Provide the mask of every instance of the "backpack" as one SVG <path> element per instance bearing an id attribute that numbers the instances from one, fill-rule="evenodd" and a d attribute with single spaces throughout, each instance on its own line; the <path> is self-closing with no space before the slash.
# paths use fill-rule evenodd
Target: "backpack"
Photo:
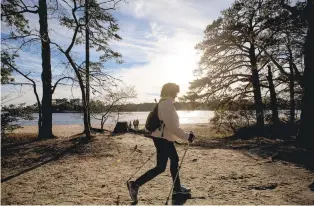
<path id="1" fill-rule="evenodd" d="M 156 105 L 153 110 L 153 111 L 150 112 L 147 118 L 145 126 L 146 130 L 150 131 L 148 132 L 153 132 L 157 129 L 162 127 L 163 121 L 161 121 L 158 117 L 158 104 L 156 104 Z"/>

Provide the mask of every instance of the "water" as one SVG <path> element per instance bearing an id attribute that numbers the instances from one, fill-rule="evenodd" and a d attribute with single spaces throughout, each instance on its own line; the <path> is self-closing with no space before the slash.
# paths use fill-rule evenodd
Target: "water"
<path id="1" fill-rule="evenodd" d="M 204 123 L 208 123 L 211 118 L 214 117 L 214 111 L 204 111 L 196 110 L 194 111 L 177 111 L 180 119 L 180 124 L 191 124 Z M 79 113 L 53 113 L 52 119 L 53 125 L 66 125 L 79 124 L 83 124 L 83 115 Z M 135 119 L 138 119 L 140 124 L 145 124 L 147 116 L 148 116 L 149 112 L 130 112 L 126 113 L 119 113 L 119 121 L 126 121 L 131 122 Z M 38 117 L 38 113 L 34 113 L 33 116 L 35 119 L 30 121 L 28 120 L 20 120 L 18 123 L 23 126 L 30 125 L 37 125 Z M 115 124 L 117 120 L 117 114 L 113 114 L 112 117 L 107 120 L 105 124 Z M 91 117 L 92 124 L 100 124 L 100 120 L 96 120 L 95 118 Z M 101 118 L 101 115 L 96 115 L 96 118 Z"/>
<path id="2" fill-rule="evenodd" d="M 180 119 L 180 124 L 200 124 L 209 123 L 209 120 L 214 117 L 214 111 L 206 111 L 197 110 L 193 111 L 177 111 Z M 83 124 L 83 115 L 79 113 L 53 113 L 53 117 L 52 120 L 54 125 L 66 125 L 79 124 Z M 140 124 L 145 124 L 147 116 L 148 116 L 149 112 L 130 112 L 126 113 L 119 113 L 119 121 L 133 122 L 134 119 L 138 119 Z M 30 121 L 21 120 L 17 123 L 23 126 L 30 125 L 37 125 L 38 113 L 34 113 L 33 115 L 35 119 Z M 111 124 L 115 124 L 117 120 L 117 114 L 114 113 L 106 122 L 107 125 Z M 279 118 L 287 117 L 287 110 L 283 110 L 279 111 Z M 100 124 L 100 120 L 95 119 L 95 118 L 91 117 L 92 124 Z M 296 111 L 296 117 L 300 119 L 300 111 Z M 95 116 L 97 118 L 101 118 L 100 114 Z M 272 111 L 267 111 L 270 112 Z"/>

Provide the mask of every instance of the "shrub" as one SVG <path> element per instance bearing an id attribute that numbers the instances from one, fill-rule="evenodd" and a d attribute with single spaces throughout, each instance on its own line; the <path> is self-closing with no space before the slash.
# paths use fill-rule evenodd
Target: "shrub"
<path id="1" fill-rule="evenodd" d="M 12 104 L 8 106 L 3 106 L 1 109 L 1 136 L 4 137 L 5 137 L 5 132 L 8 131 L 12 132 L 13 130 L 21 127 L 18 123 L 17 125 L 18 120 L 22 119 L 27 120 L 31 120 L 35 118 L 32 115 L 32 110 L 28 107 L 24 107 L 25 104 L 20 104 L 16 106 Z"/>
<path id="2" fill-rule="evenodd" d="M 227 134 L 234 133 L 240 128 L 244 127 L 248 127 L 254 124 L 255 124 L 255 111 L 251 109 L 252 105 L 248 102 L 243 101 L 241 102 L 231 102 L 227 104 L 221 105 L 215 112 L 215 113 L 214 117 L 210 121 L 213 127 L 213 130 L 218 133 Z"/>

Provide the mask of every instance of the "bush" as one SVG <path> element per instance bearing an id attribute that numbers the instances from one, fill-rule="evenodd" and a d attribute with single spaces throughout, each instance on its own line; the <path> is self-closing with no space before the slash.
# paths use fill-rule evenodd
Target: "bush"
<path id="1" fill-rule="evenodd" d="M 210 121 L 213 127 L 213 130 L 218 133 L 225 134 L 235 133 L 238 129 L 244 127 L 248 127 L 255 124 L 256 120 L 255 119 L 255 111 L 251 109 L 251 104 L 248 102 L 243 101 L 241 102 L 235 102 L 229 103 L 219 107 L 215 112 L 215 113 L 214 117 Z"/>
<path id="2" fill-rule="evenodd" d="M 250 110 L 245 111 L 245 110 L 236 111 L 216 110 L 215 115 L 211 120 L 212 126 L 213 124 L 213 129 L 215 132 L 225 134 L 234 133 L 240 128 L 244 127 L 248 127 L 254 124 L 255 124 L 254 111 Z"/>
<path id="3" fill-rule="evenodd" d="M 28 107 L 24 107 L 25 104 L 20 104 L 16 106 L 12 104 L 8 106 L 3 106 L 1 109 L 1 136 L 4 137 L 5 137 L 5 132 L 8 131 L 12 132 L 13 130 L 22 127 L 16 122 L 21 119 L 27 120 L 31 120 L 35 118 L 32 115 L 32 110 Z"/>

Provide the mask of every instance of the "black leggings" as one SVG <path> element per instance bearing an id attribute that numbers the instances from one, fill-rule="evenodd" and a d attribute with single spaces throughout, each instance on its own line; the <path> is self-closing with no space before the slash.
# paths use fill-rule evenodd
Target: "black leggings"
<path id="1" fill-rule="evenodd" d="M 154 138 L 153 140 L 157 151 L 157 164 L 155 168 L 149 170 L 137 179 L 135 182 L 138 186 L 141 186 L 165 171 L 167 165 L 168 157 L 170 160 L 170 170 L 173 181 L 175 180 L 176 175 L 178 171 L 178 165 L 179 159 L 174 143 L 164 139 L 160 138 Z M 180 182 L 179 173 L 178 176 L 174 185 L 174 190 L 179 190 L 180 188 Z"/>

